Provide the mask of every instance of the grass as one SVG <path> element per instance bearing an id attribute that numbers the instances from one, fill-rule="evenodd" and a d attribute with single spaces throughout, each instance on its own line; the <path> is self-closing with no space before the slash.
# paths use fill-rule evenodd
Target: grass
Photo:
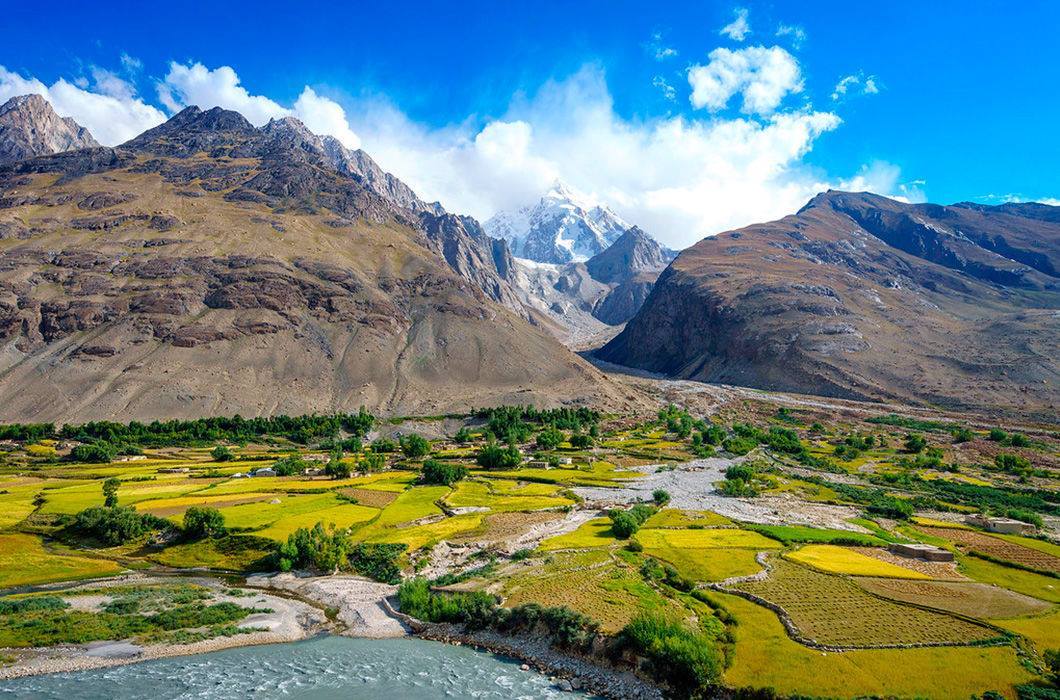
<path id="1" fill-rule="evenodd" d="M 344 504 L 298 515 L 284 516 L 264 529 L 254 532 L 255 535 L 280 542 L 284 541 L 296 530 L 300 528 L 312 528 L 318 521 L 326 526 L 334 524 L 337 529 L 352 528 L 368 522 L 380 514 L 378 509 L 360 505 L 348 504 Z"/>
<path id="2" fill-rule="evenodd" d="M 38 537 L 25 534 L 0 534 L 0 588 L 114 575 L 120 573 L 121 569 L 114 561 L 70 555 L 58 555 L 47 552 Z"/>
<path id="3" fill-rule="evenodd" d="M 554 496 L 560 487 L 543 484 L 527 484 L 520 488 L 509 482 L 498 489 L 493 488 L 491 484 L 481 481 L 468 480 L 459 482 L 454 486 L 454 491 L 445 498 L 445 503 L 451 507 L 487 507 L 494 512 L 531 511 L 573 505 L 573 501 L 565 498 Z"/>
<path id="4" fill-rule="evenodd" d="M 410 527 L 370 528 L 355 533 L 354 539 L 360 541 L 390 543 L 404 543 L 408 545 L 408 550 L 413 551 L 422 547 L 432 545 L 442 540 L 452 539 L 464 533 L 480 528 L 485 517 L 483 513 L 471 513 L 447 518 L 434 522 Z"/>
<path id="5" fill-rule="evenodd" d="M 960 558 L 958 566 L 961 573 L 977 581 L 999 586 L 1052 603 L 1060 603 L 1060 580 L 1050 577 L 998 564 L 978 558 L 965 556 Z"/>
<path id="6" fill-rule="evenodd" d="M 811 544 L 784 555 L 787 558 L 826 573 L 891 578 L 918 579 L 929 579 L 930 577 L 922 573 L 871 557 L 849 548 L 825 544 Z"/>
<path id="7" fill-rule="evenodd" d="M 797 525 L 793 526 L 779 525 L 752 525 L 748 528 L 786 544 L 799 543 L 826 543 L 855 544 L 863 546 L 883 546 L 887 543 L 877 536 L 843 530 L 817 528 Z"/>
<path id="8" fill-rule="evenodd" d="M 417 486 L 403 492 L 389 505 L 383 509 L 379 518 L 373 525 L 380 528 L 402 524 L 428 517 L 443 514 L 442 510 L 434 503 L 444 497 L 450 492 L 450 488 L 446 486 Z"/>
<path id="9" fill-rule="evenodd" d="M 793 695 L 844 698 L 869 696 L 943 699 L 979 696 L 987 689 L 995 689 L 1010 698 L 1015 698 L 1014 686 L 1036 678 L 1021 666 L 1013 647 L 936 647 L 928 648 L 853 650 L 840 653 L 823 653 L 790 640 L 776 615 L 769 610 L 734 595 L 718 594 L 720 600 L 740 623 L 734 627 L 735 651 L 733 664 L 724 675 L 724 680 L 733 687 L 773 688 L 778 695 Z"/>
<path id="10" fill-rule="evenodd" d="M 588 521 L 572 532 L 546 539 L 542 541 L 539 548 L 544 551 L 605 547 L 615 544 L 616 540 L 611 533 L 611 521 L 607 518 L 596 518 Z"/>
<path id="11" fill-rule="evenodd" d="M 303 516 L 309 514 L 311 520 L 314 514 L 337 506 L 342 503 L 333 493 L 303 495 L 272 494 L 277 503 L 263 502 L 229 506 L 220 509 L 224 516 L 227 527 L 244 530 L 260 530 L 271 526 L 280 521 Z M 173 517 L 175 521 L 180 519 Z"/>
<path id="12" fill-rule="evenodd" d="M 733 577 L 750 575 L 758 572 L 762 568 L 755 559 L 756 551 L 751 549 L 723 548 L 680 548 L 664 544 L 645 548 L 643 553 L 670 563 L 684 576 L 698 582 L 720 581 Z"/>
<path id="13" fill-rule="evenodd" d="M 857 583 L 868 591 L 894 600 L 926 606 L 980 619 L 1022 616 L 1044 612 L 1051 607 L 1043 601 L 998 587 L 979 583 L 959 581 L 917 581 L 902 579 L 860 578 Z"/>
<path id="14" fill-rule="evenodd" d="M 844 647 L 868 647 L 898 644 L 958 644 L 995 639 L 1000 635 L 992 629 L 944 614 L 920 609 L 878 598 L 864 591 L 849 578 L 821 573 L 782 558 L 774 558 L 769 576 L 762 581 L 748 581 L 736 584 L 733 588 L 754 594 L 783 608 L 804 637 L 826 644 Z"/>
<path id="15" fill-rule="evenodd" d="M 259 564 L 272 553 L 272 542 L 249 536 L 230 535 L 225 537 L 214 539 L 209 538 L 189 543 L 184 543 L 169 547 L 149 558 L 163 565 L 178 568 L 205 568 L 223 570 L 245 571 L 257 569 Z"/>

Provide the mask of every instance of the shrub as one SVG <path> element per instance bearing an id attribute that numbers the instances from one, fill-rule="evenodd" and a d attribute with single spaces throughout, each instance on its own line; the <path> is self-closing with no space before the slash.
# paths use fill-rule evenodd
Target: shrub
<path id="1" fill-rule="evenodd" d="M 1017 433 L 1012 433 L 1009 437 L 1008 444 L 1014 447 L 1026 447 L 1030 445 L 1030 441 L 1025 435 Z"/>
<path id="2" fill-rule="evenodd" d="M 308 466 L 307 462 L 297 455 L 290 455 L 275 462 L 272 467 L 277 476 L 285 477 L 295 475 L 300 473 Z"/>
<path id="3" fill-rule="evenodd" d="M 755 475 L 755 471 L 753 465 L 745 463 L 733 464 L 726 469 L 725 475 L 727 479 L 733 479 L 747 481 L 751 481 Z"/>
<path id="4" fill-rule="evenodd" d="M 746 437 L 732 437 L 724 440 L 723 447 L 727 452 L 739 456 L 745 455 L 755 448 L 758 444 L 756 440 Z"/>
<path id="5" fill-rule="evenodd" d="M 376 453 L 390 453 L 398 451 L 399 445 L 392 439 L 384 437 L 380 437 L 371 443 L 371 450 Z"/>
<path id="6" fill-rule="evenodd" d="M 867 509 L 870 514 L 874 514 L 893 519 L 903 520 L 907 520 L 913 515 L 914 509 L 913 504 L 906 500 L 887 495 L 879 495 L 869 504 Z"/>
<path id="7" fill-rule="evenodd" d="M 444 485 L 448 486 L 466 477 L 468 469 L 462 465 L 442 462 L 434 459 L 429 459 L 424 462 L 421 473 L 421 478 L 424 483 L 431 484 Z"/>
<path id="8" fill-rule="evenodd" d="M 620 639 L 623 644 L 648 659 L 651 673 L 656 679 L 670 687 L 676 694 L 686 697 L 695 696 L 718 679 L 722 665 L 713 639 L 701 632 L 692 630 L 679 620 L 653 612 L 639 614 L 620 632 Z"/>
<path id="9" fill-rule="evenodd" d="M 358 464 L 360 468 L 367 472 L 375 472 L 382 471 L 386 465 L 386 458 L 384 454 L 375 452 L 368 452 Z"/>
<path id="10" fill-rule="evenodd" d="M 627 511 L 621 511 L 611 516 L 612 524 L 611 531 L 614 536 L 619 539 L 628 539 L 639 530 L 640 525 Z"/>
<path id="11" fill-rule="evenodd" d="M 634 538 L 630 538 L 626 546 L 626 550 L 633 552 L 642 552 L 644 549 L 643 545 L 638 540 Z"/>
<path id="12" fill-rule="evenodd" d="M 974 439 L 974 433 L 969 429 L 965 427 L 956 427 L 951 432 L 954 444 L 968 442 Z"/>
<path id="13" fill-rule="evenodd" d="M 280 570 L 287 571 L 297 568 L 310 568 L 327 573 L 345 570 L 350 570 L 386 583 L 397 583 L 400 579 L 400 569 L 395 561 L 406 548 L 406 544 L 353 544 L 346 531 L 336 531 L 333 527 L 325 529 L 322 523 L 317 523 L 312 529 L 301 528 L 290 534 L 287 541 L 281 545 L 275 556 L 275 562 Z"/>
<path id="14" fill-rule="evenodd" d="M 514 444 L 510 444 L 506 447 L 502 447 L 495 442 L 490 442 L 483 446 L 476 456 L 476 463 L 486 469 L 514 469 L 522 462 L 522 454 Z"/>
<path id="15" fill-rule="evenodd" d="M 907 452 L 914 453 L 919 453 L 926 447 L 927 443 L 926 439 L 921 434 L 911 433 L 906 436 L 904 447 Z"/>
<path id="16" fill-rule="evenodd" d="M 183 529 L 186 536 L 195 540 L 223 535 L 226 530 L 224 516 L 218 509 L 206 507 L 192 506 L 187 509 L 183 518 Z"/>
<path id="17" fill-rule="evenodd" d="M 1027 459 L 1018 455 L 1007 453 L 1000 453 L 995 458 L 995 466 L 1004 472 L 1017 474 L 1023 472 L 1029 472 L 1031 465 Z"/>
<path id="18" fill-rule="evenodd" d="M 591 435 L 575 432 L 570 437 L 570 443 L 573 448 L 580 449 L 584 449 L 593 445 L 594 441 Z"/>
<path id="19" fill-rule="evenodd" d="M 411 434 L 400 438 L 400 446 L 401 450 L 406 457 L 410 459 L 418 459 L 423 457 L 430 453 L 430 442 L 418 434 Z"/>
<path id="20" fill-rule="evenodd" d="M 351 468 L 349 464 L 339 459 L 332 458 L 324 467 L 324 474 L 333 479 L 337 480 L 349 478 L 351 474 Z"/>
<path id="21" fill-rule="evenodd" d="M 117 453 L 116 448 L 107 443 L 88 443 L 75 446 L 71 451 L 69 458 L 73 461 L 85 463 L 107 463 L 112 462 Z"/>
<path id="22" fill-rule="evenodd" d="M 227 447 L 222 445 L 216 445 L 211 451 L 211 455 L 214 460 L 220 462 L 232 461 L 235 457 L 234 453 Z"/>
<path id="23" fill-rule="evenodd" d="M 671 499 L 670 493 L 662 489 L 657 489 L 652 493 L 653 500 L 657 506 L 662 507 L 669 503 Z"/>
<path id="24" fill-rule="evenodd" d="M 701 434 L 704 442 L 713 446 L 721 445 L 727 437 L 727 433 L 722 427 L 715 425 L 711 425 L 701 432 Z"/>
<path id="25" fill-rule="evenodd" d="M 454 437 L 454 440 L 459 444 L 465 444 L 471 441 L 472 437 L 472 433 L 466 426 L 462 426 L 457 432 Z"/>
<path id="26" fill-rule="evenodd" d="M 167 521 L 149 514 L 141 514 L 129 507 L 94 507 L 82 511 L 76 515 L 72 527 L 81 533 L 92 537 L 108 545 L 115 546 L 135 540 L 153 530 L 168 529 L 173 526 Z"/>

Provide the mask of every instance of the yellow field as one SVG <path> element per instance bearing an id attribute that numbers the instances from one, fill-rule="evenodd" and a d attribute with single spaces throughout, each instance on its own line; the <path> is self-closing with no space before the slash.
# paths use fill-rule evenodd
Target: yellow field
<path id="1" fill-rule="evenodd" d="M 670 508 L 665 508 L 653 515 L 644 523 L 643 528 L 687 528 L 694 525 L 703 527 L 724 526 L 732 525 L 732 521 L 716 513 L 708 511 L 686 511 Z"/>
<path id="2" fill-rule="evenodd" d="M 755 559 L 756 549 L 722 548 L 681 548 L 665 546 L 654 546 L 643 549 L 645 554 L 670 563 L 683 575 L 697 582 L 721 581 L 733 577 L 750 575 L 758 572 L 762 568 Z"/>
<path id="3" fill-rule="evenodd" d="M 40 539 L 36 536 L 24 534 L 0 534 L 0 588 L 111 575 L 120 573 L 121 569 L 115 562 L 73 555 L 68 556 L 53 554 L 44 549 Z"/>
<path id="4" fill-rule="evenodd" d="M 603 547 L 615 544 L 616 540 L 611 533 L 611 522 L 609 518 L 597 518 L 588 521 L 572 532 L 546 539 L 540 543 L 539 550 L 548 551 L 567 549 Z"/>
<path id="5" fill-rule="evenodd" d="M 1041 653 L 1048 649 L 1060 649 L 1060 609 L 1055 608 L 1050 612 L 1040 616 L 991 620 L 994 624 L 1022 635 L 1030 639 Z"/>
<path id="6" fill-rule="evenodd" d="M 311 528 L 320 521 L 326 527 L 333 525 L 339 529 L 354 527 L 366 523 L 381 514 L 379 509 L 353 504 L 343 504 L 328 508 L 309 512 L 298 515 L 292 515 L 286 514 L 280 519 L 263 529 L 254 532 L 255 535 L 278 541 L 286 541 L 287 537 L 299 528 Z"/>
<path id="7" fill-rule="evenodd" d="M 1060 603 L 1060 579 L 1050 577 L 1001 565 L 974 557 L 965 556 L 959 558 L 959 570 L 968 577 L 981 582 L 996 585 L 1053 603 Z"/>
<path id="8" fill-rule="evenodd" d="M 529 484 L 525 487 L 519 488 L 512 481 L 500 489 L 492 489 L 492 485 L 478 481 L 462 481 L 455 484 L 453 492 L 446 497 L 445 502 L 451 507 L 487 507 L 494 512 L 531 511 L 573 505 L 573 501 L 552 495 L 558 491 L 560 487 L 543 484 Z"/>
<path id="9" fill-rule="evenodd" d="M 824 544 L 811 544 L 783 555 L 787 558 L 827 573 L 892 578 L 929 579 L 930 577 L 925 574 L 868 556 L 849 548 Z"/>
<path id="10" fill-rule="evenodd" d="M 781 544 L 756 532 L 734 529 L 673 530 L 661 529 L 641 529 L 635 537 L 647 548 L 665 547 L 686 549 L 743 548 L 757 550 L 769 550 L 781 548 Z"/>
<path id="11" fill-rule="evenodd" d="M 725 681 L 735 687 L 773 688 L 777 693 L 840 698 L 867 696 L 945 699 L 978 696 L 986 689 L 994 689 L 1011 698 L 1015 697 L 1014 686 L 1035 679 L 1020 665 L 1013 647 L 941 647 L 901 649 L 858 650 L 839 653 L 826 653 L 800 645 L 789 638 L 777 616 L 769 610 L 734 595 L 717 594 L 740 623 L 734 628 L 736 643 L 734 664 L 724 675 Z"/>
<path id="12" fill-rule="evenodd" d="M 382 529 L 373 526 L 354 533 L 354 540 L 371 542 L 406 543 L 409 552 L 445 539 L 451 539 L 461 534 L 481 528 L 485 513 L 468 513 L 421 525 L 406 527 L 394 527 Z"/>

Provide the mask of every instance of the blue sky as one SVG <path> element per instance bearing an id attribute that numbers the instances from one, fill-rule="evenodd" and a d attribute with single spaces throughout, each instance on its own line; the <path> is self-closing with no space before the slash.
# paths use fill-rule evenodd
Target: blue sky
<path id="1" fill-rule="evenodd" d="M 685 245 L 708 233 L 785 214 L 820 186 L 864 187 L 888 194 L 941 202 L 1060 198 L 1060 41 L 1060 3 L 931 2 L 925 3 L 611 2 L 467 2 L 376 3 L 339 9 L 315 3 L 50 3 L 46 13 L 25 2 L 5 8 L 5 41 L 0 50 L 0 87 L 10 92 L 35 84 L 75 118 L 114 141 L 192 101 L 257 111 L 259 122 L 290 108 L 316 131 L 332 130 L 350 145 L 359 145 L 429 198 L 482 217 L 525 202 L 557 177 L 596 197 L 673 245 Z M 102 105 L 93 94 L 123 103 Z M 309 86 L 312 98 L 296 105 Z"/>

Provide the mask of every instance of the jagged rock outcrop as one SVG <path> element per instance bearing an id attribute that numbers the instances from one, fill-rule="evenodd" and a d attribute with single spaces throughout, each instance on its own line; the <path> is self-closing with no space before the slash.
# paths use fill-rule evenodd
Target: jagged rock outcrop
<path id="1" fill-rule="evenodd" d="M 0 254 L 0 420 L 150 419 L 239 413 L 250 415 L 356 409 L 359 405 L 403 413 L 431 413 L 494 402 L 554 403 L 579 400 L 607 404 L 621 398 L 604 376 L 527 320 L 527 312 L 505 285 L 513 264 L 505 246 L 487 237 L 473 219 L 402 206 L 331 163 L 319 139 L 296 120 L 277 120 L 257 130 L 236 112 L 188 107 L 163 124 L 114 149 L 93 148 L 33 158 L 0 169 L 0 236 L 8 241 Z"/>
<path id="2" fill-rule="evenodd" d="M 0 107 L 0 165 L 17 162 L 29 158 L 85 148 L 95 148 L 100 146 L 86 128 L 82 127 L 72 119 L 59 117 L 46 99 L 36 93 L 11 98 Z"/>
<path id="3" fill-rule="evenodd" d="M 795 215 L 707 238 L 681 253 L 659 278 L 643 307 L 616 338 L 597 352 L 601 359 L 676 377 L 840 397 L 901 400 L 958 407 L 996 407 L 1055 416 L 1060 383 L 1060 209 L 1041 205 L 911 205 L 864 193 L 827 192 L 815 198 Z"/>

